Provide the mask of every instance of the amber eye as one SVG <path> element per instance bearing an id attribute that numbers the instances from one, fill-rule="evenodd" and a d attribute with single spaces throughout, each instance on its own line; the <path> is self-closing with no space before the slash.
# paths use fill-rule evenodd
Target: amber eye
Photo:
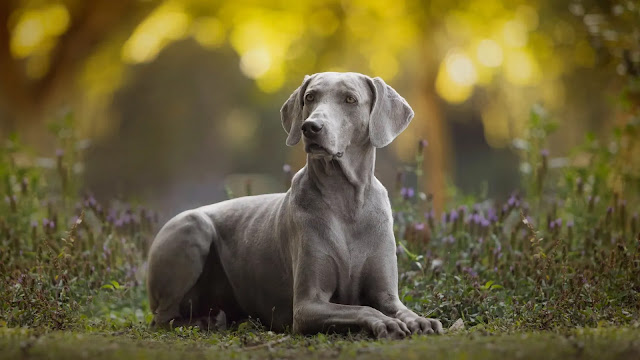
<path id="1" fill-rule="evenodd" d="M 352 96 L 347 96 L 346 98 L 346 102 L 350 104 L 353 104 L 357 102 L 356 98 Z"/>
<path id="2" fill-rule="evenodd" d="M 309 93 L 305 95 L 305 100 L 309 102 L 312 102 L 314 99 L 314 95 L 310 93 Z"/>

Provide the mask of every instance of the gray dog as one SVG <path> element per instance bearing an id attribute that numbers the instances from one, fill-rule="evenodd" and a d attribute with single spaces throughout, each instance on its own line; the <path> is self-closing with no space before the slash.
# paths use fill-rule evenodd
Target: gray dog
<path id="1" fill-rule="evenodd" d="M 285 193 L 242 197 L 183 212 L 169 221 L 156 236 L 149 253 L 148 293 L 155 326 L 194 324 L 206 327 L 212 316 L 230 322 L 251 317 L 260 319 L 265 326 L 278 331 L 291 327 L 294 333 L 311 334 L 321 332 L 366 329 L 379 338 L 402 338 L 412 334 L 443 333 L 439 320 L 423 318 L 411 311 L 399 301 L 397 262 L 391 209 L 387 191 L 374 175 L 376 149 L 387 145 L 407 127 L 414 113 L 404 99 L 381 79 L 354 73 L 319 73 L 306 78 L 281 108 L 282 125 L 288 134 L 286 144 L 293 147 L 303 138 L 308 163 L 293 177 L 291 188 Z"/>

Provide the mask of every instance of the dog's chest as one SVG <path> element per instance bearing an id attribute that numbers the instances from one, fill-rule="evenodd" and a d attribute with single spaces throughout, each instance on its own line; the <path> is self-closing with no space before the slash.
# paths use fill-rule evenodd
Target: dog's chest
<path id="1" fill-rule="evenodd" d="M 375 218 L 361 218 L 357 221 L 341 223 L 341 234 L 334 244 L 334 263 L 336 267 L 337 282 L 336 291 L 333 297 L 334 302 L 346 304 L 358 305 L 362 303 L 361 295 L 368 280 L 367 268 L 372 268 L 368 264 L 380 255 L 388 246 L 389 241 L 393 241 L 393 234 L 388 231 L 386 216 L 379 216 Z"/>

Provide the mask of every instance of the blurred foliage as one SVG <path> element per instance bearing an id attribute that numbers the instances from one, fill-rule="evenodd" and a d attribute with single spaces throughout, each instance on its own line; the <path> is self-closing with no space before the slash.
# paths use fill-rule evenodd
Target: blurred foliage
<path id="1" fill-rule="evenodd" d="M 456 193 L 449 211 L 443 213 L 441 219 L 436 218 L 430 202 L 430 196 L 402 186 L 403 176 L 399 176 L 399 192 L 395 198 L 395 222 L 398 253 L 402 259 L 401 290 L 405 302 L 449 324 L 461 317 L 468 324 L 482 328 L 548 330 L 570 327 L 588 327 L 609 324 L 623 325 L 633 323 L 640 313 L 640 184 L 640 172 L 631 170 L 626 166 L 629 153 L 640 146 L 640 124 L 634 121 L 616 128 L 608 141 L 599 142 L 591 135 L 566 158 L 555 158 L 546 147 L 549 136 L 558 128 L 542 108 L 535 107 L 530 114 L 528 137 L 518 141 L 524 183 L 504 202 Z M 419 155 L 416 160 L 418 170 L 421 159 Z"/>
<path id="2" fill-rule="evenodd" d="M 600 143 L 589 137 L 568 159 L 554 157 L 546 148 L 548 137 L 557 127 L 541 108 L 534 108 L 529 119 L 530 135 L 520 141 L 521 168 L 523 172 L 523 183 L 506 202 L 461 194 L 454 189 L 446 212 L 436 218 L 431 195 L 419 189 L 406 186 L 408 175 L 420 177 L 426 142 L 419 142 L 416 160 L 398 174 L 396 188 L 391 193 L 400 272 L 401 299 L 416 312 L 441 319 L 447 327 L 459 318 L 472 328 L 494 332 L 527 329 L 541 330 L 637 324 L 640 309 L 640 174 L 628 172 L 624 165 L 626 152 L 617 150 L 638 147 L 640 125 L 631 123 L 615 130 L 608 143 Z M 154 211 L 115 200 L 103 206 L 89 194 L 80 194 L 76 168 L 85 146 L 75 138 L 72 118 L 66 118 L 61 124 L 52 127 L 62 145 L 53 157 L 36 162 L 19 151 L 20 146 L 14 141 L 3 149 L 0 174 L 4 182 L 0 212 L 0 325 L 36 327 L 47 329 L 121 329 L 150 321 L 143 281 L 146 249 L 158 226 Z M 180 334 L 197 335 L 198 330 L 179 328 Z M 290 180 L 291 169 L 286 165 L 282 172 Z M 251 183 L 246 183 L 246 193 L 252 193 Z M 240 325 L 239 331 L 250 325 Z"/>
<path id="3" fill-rule="evenodd" d="M 19 64 L 6 69 L 20 72 L 25 77 L 4 76 L 13 82 L 20 80 L 29 86 L 11 85 L 14 90 L 33 85 L 37 88 L 48 85 L 40 79 L 61 77 L 78 86 L 78 96 L 83 108 L 104 110 L 113 93 L 125 83 L 130 65 L 151 62 L 168 44 L 191 37 L 205 48 L 215 50 L 230 46 L 237 54 L 240 70 L 264 92 L 270 93 L 299 82 L 304 74 L 328 70 L 357 71 L 383 77 L 388 81 L 410 79 L 419 88 L 433 84 L 438 95 L 447 102 L 456 104 L 465 102 L 475 94 L 488 94 L 475 103 L 481 113 L 486 138 L 491 146 L 505 147 L 512 138 L 524 135 L 526 111 L 533 102 L 542 102 L 551 112 L 565 105 L 566 93 L 571 90 L 562 79 L 576 70 L 595 67 L 597 59 L 586 33 L 580 29 L 579 18 L 572 16 L 570 11 L 582 15 L 590 30 L 600 25 L 593 22 L 605 16 L 591 13 L 590 1 L 566 3 L 548 0 L 496 2 L 477 0 L 451 1 L 446 0 L 352 1 L 325 0 L 312 2 L 240 0 L 236 1 L 168 0 L 152 2 L 129 0 L 80 2 L 72 0 L 48 1 L 5 1 L 6 21 L 10 31 L 4 62 Z M 639 11 L 634 1 L 596 1 L 596 5 L 604 14 L 612 13 L 610 24 L 632 24 Z M 75 71 L 57 76 L 71 60 Z M 92 41 L 76 36 L 76 32 L 92 33 Z M 628 58 L 637 60 L 637 49 L 630 49 Z M 108 125 L 95 125 L 91 128 L 104 130 Z M 63 54 L 68 47 L 74 52 L 72 56 Z M 42 92 L 55 91 L 59 87 L 49 87 Z M 29 101 L 7 103 L 12 107 Z M 624 40 L 620 37 L 619 42 L 633 43 L 632 39 Z M 89 17 L 102 11 L 106 15 Z"/>
<path id="4" fill-rule="evenodd" d="M 34 158 L 27 155 L 16 140 L 9 141 L 0 152 L 0 174 L 3 200 L 0 206 L 0 325 L 42 327 L 48 329 L 65 329 L 77 325 L 81 318 L 92 311 L 99 312 L 128 304 L 131 299 L 137 309 L 140 305 L 143 280 L 138 270 L 146 254 L 148 243 L 156 229 L 157 217 L 154 212 L 114 200 L 105 207 L 89 194 L 80 195 L 80 181 L 78 168 L 83 166 L 81 161 L 85 144 L 76 138 L 71 116 L 50 128 L 59 140 L 60 147 L 51 158 Z"/>

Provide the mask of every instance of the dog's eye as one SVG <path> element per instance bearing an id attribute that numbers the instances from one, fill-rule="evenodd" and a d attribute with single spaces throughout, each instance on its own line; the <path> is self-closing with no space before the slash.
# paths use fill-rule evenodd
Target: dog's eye
<path id="1" fill-rule="evenodd" d="M 346 99 L 346 103 L 353 104 L 357 102 L 356 98 L 352 96 L 347 96 Z"/>
<path id="2" fill-rule="evenodd" d="M 309 93 L 305 95 L 305 100 L 309 102 L 312 102 L 314 99 L 314 95 L 310 93 Z"/>

